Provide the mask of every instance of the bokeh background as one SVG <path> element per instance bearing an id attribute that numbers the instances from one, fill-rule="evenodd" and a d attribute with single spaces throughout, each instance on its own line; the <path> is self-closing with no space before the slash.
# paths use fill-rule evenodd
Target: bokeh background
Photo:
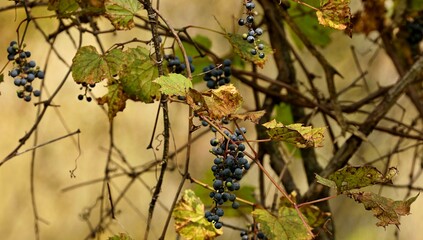
<path id="1" fill-rule="evenodd" d="M 101 191 L 102 183 L 99 182 L 64 191 L 68 187 L 103 177 L 109 141 L 107 114 L 94 102 L 79 101 L 76 96 L 81 93 L 79 87 L 69 78 L 53 103 L 58 106 L 49 108 L 38 129 L 38 144 L 43 143 L 80 129 L 81 134 L 58 141 L 37 149 L 35 164 L 34 188 L 37 210 L 40 217 L 40 239 L 85 239 L 89 233 L 89 227 L 82 217 L 90 207 L 94 206 Z M 30 187 L 31 151 L 12 159 L 0 168 L 0 239 L 34 239 L 34 220 Z M 378 221 L 360 205 L 342 196 L 330 201 L 336 228 L 336 239 L 402 239 L 415 240 L 420 239 L 418 232 L 423 223 L 422 197 L 418 198 L 411 208 L 412 215 L 402 217 L 399 235 L 394 237 L 395 227 L 379 228 L 374 225 Z M 350 39 L 339 33 L 333 33 L 333 43 L 321 50 L 347 80 L 358 76 L 358 72 L 352 69 L 352 56 L 350 46 L 356 47 L 360 61 L 369 71 L 370 86 L 387 85 L 397 80 L 397 75 L 389 59 L 363 35 Z M 139 166 L 156 159 L 153 152 L 146 149 L 152 133 L 157 105 L 128 102 L 125 111 L 117 116 L 114 127 L 116 144 L 122 151 L 130 165 Z M 175 1 L 161 0 L 161 12 L 175 28 L 191 25 L 205 26 L 209 29 L 220 30 L 219 23 L 230 31 L 237 31 L 236 20 L 241 13 L 241 1 L 228 2 L 224 0 L 204 1 Z M 0 84 L 0 159 L 6 157 L 18 144 L 19 139 L 26 133 L 35 121 L 37 110 L 33 103 L 26 103 L 16 97 L 16 89 L 11 79 L 5 75 L 5 82 Z M 119 214 L 102 236 L 102 240 L 116 233 L 124 232 L 136 239 L 143 239 L 148 208 L 151 196 L 159 171 L 155 170 L 142 175 L 130 189 L 117 209 Z M 68 67 L 53 55 L 47 60 L 49 45 L 31 23 L 26 38 L 27 49 L 32 52 L 32 57 L 42 68 L 46 68 L 45 89 L 43 99 L 54 91 L 65 75 Z M 156 239 L 160 236 L 164 220 L 167 216 L 169 207 L 175 195 L 180 176 L 177 169 L 181 167 L 185 157 L 184 151 L 169 163 L 176 169 L 167 173 L 153 220 L 153 228 L 149 239 Z M 0 12 L 0 27 L 2 35 L 0 39 L 0 67 L 6 64 L 6 49 L 10 41 L 17 39 L 16 30 L 20 22 L 25 16 L 21 8 Z M 213 135 L 209 133 L 192 144 L 191 176 L 203 180 L 208 173 L 213 157 L 208 152 L 208 142 Z M 173 138 L 172 151 L 186 143 L 188 108 L 177 104 L 171 104 L 170 111 Z M 390 150 L 397 139 L 388 139 L 376 133 L 370 136 L 368 144 L 364 144 L 354 162 L 359 164 L 362 159 L 374 159 Z M 134 30 L 101 36 L 105 49 L 110 48 L 116 42 L 124 42 L 136 37 L 143 40 L 151 39 L 150 33 Z M 76 30 L 70 30 L 69 35 L 63 34 L 58 38 L 55 46 L 69 65 L 76 51 L 70 37 L 78 39 Z M 395 183 L 407 183 L 412 155 L 407 151 L 393 158 L 392 165 L 399 169 L 399 176 L 394 179 Z M 232 48 L 221 35 L 198 29 L 191 29 L 189 33 L 207 35 L 213 42 L 212 50 L 221 56 L 229 54 Z M 302 191 L 307 190 L 300 162 L 294 155 L 290 168 L 298 180 Z M 403 199 L 406 190 L 376 187 L 371 189 L 393 199 Z M 58 27 L 54 18 L 38 21 L 46 32 L 51 33 Z M 112 194 L 118 194 L 129 180 L 123 177 L 113 180 Z M 253 169 L 243 181 L 246 185 L 257 186 L 257 167 Z M 320 160 L 323 164 L 330 156 L 330 146 L 317 150 Z M 220 239 L 233 239 L 239 237 L 239 232 L 224 229 L 225 233 Z M 301 53 L 310 60 L 308 64 L 315 73 L 321 71 L 306 51 Z M 48 16 L 53 14 L 44 8 L 34 9 L 33 15 Z M 271 76 L 277 75 L 270 61 L 262 71 Z M 84 45 L 96 45 L 94 38 L 84 33 Z M 111 29 L 110 24 L 104 19 L 99 21 L 100 29 Z M 172 224 L 165 239 L 176 239 Z M 98 218 L 98 206 L 90 214 L 94 224 Z M 245 224 L 245 221 L 228 218 L 224 220 L 233 224 Z M 363 93 L 358 90 L 347 97 L 352 101 Z M 399 106 L 389 113 L 394 116 L 404 112 Z M 105 91 L 99 86 L 92 92 L 98 97 Z M 20 151 L 30 148 L 34 142 L 32 137 Z M 69 171 L 75 167 L 77 161 L 76 178 L 71 178 Z M 401 99 L 401 105 L 411 112 L 406 99 Z M 1 1 L 0 8 L 11 5 L 12 1 Z M 247 98 L 250 93 L 235 81 Z M 253 126 L 246 124 L 251 130 L 248 136 L 254 139 Z M 340 79 L 337 83 L 340 89 L 346 84 Z M 249 109 L 254 105 L 247 101 L 244 108 Z M 10 64 L 6 68 L 5 73 L 12 68 Z M 313 122 L 317 127 L 323 123 Z M 194 187 L 187 182 L 186 187 Z M 197 85 L 201 90 L 205 86 Z M 155 140 L 155 147 L 160 144 Z M 423 185 L 421 177 L 418 182 Z"/>

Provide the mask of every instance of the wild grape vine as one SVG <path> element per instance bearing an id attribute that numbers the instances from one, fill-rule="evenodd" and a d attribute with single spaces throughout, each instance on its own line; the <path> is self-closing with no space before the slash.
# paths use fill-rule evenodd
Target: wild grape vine
<path id="1" fill-rule="evenodd" d="M 14 85 L 20 88 L 17 91 L 17 96 L 27 102 L 31 101 L 31 94 L 38 98 L 41 94 L 41 90 L 34 90 L 32 83 L 37 78 L 44 79 L 44 73 L 36 63 L 35 61 L 29 59 L 31 56 L 31 52 L 19 47 L 18 43 L 15 41 L 11 41 L 7 49 L 8 56 L 7 57 L 9 61 L 13 61 L 13 69 L 9 73 L 10 77 L 14 78 Z M 22 46 L 25 47 L 25 45 Z"/>
<path id="2" fill-rule="evenodd" d="M 246 128 L 238 128 L 233 134 L 227 130 L 224 130 L 225 137 L 221 139 L 213 138 L 209 141 L 212 147 L 210 151 L 215 157 L 211 169 L 215 178 L 213 184 L 214 191 L 209 195 L 214 201 L 215 205 L 211 211 L 205 211 L 205 217 L 209 222 L 213 222 L 216 228 L 219 229 L 224 225 L 220 221 L 220 217 L 224 216 L 224 211 L 221 207 L 224 203 L 228 201 L 232 202 L 231 206 L 235 209 L 238 209 L 240 205 L 236 200 L 236 196 L 234 192 L 240 189 L 240 180 L 242 179 L 244 171 L 250 169 L 250 164 L 244 156 L 245 146 L 242 142 L 244 141 L 244 135 L 246 132 Z"/>

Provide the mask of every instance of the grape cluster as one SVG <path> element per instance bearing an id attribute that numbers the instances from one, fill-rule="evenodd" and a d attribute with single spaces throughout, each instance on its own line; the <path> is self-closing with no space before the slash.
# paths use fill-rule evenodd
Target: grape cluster
<path id="1" fill-rule="evenodd" d="M 165 55 L 164 59 L 168 61 L 167 67 L 170 73 L 177 73 L 179 74 L 185 71 L 186 67 L 186 64 L 180 61 L 179 57 L 171 55 Z M 193 64 L 192 65 L 193 58 L 190 56 L 188 56 L 188 59 L 190 66 L 189 65 L 191 72 L 195 72 L 195 68 Z"/>
<path id="2" fill-rule="evenodd" d="M 263 232 L 258 232 L 256 235 L 251 237 L 251 240 L 261 239 L 265 240 L 263 239 L 268 239 Z M 250 239 L 247 232 L 243 231 L 240 233 L 241 239 L 242 240 L 248 240 Z"/>
<path id="3" fill-rule="evenodd" d="M 7 49 L 8 56 L 7 57 L 9 61 L 13 61 L 13 69 L 9 72 L 9 76 L 13 78 L 16 86 L 21 88 L 17 92 L 17 96 L 27 102 L 31 101 L 31 96 L 39 97 L 41 94 L 41 90 L 34 90 L 32 83 L 37 78 L 44 79 L 44 72 L 40 70 L 35 61 L 29 59 L 31 55 L 31 52 L 20 49 L 18 43 L 15 41 L 11 41 Z"/>
<path id="4" fill-rule="evenodd" d="M 81 101 L 85 98 L 87 102 L 91 102 L 92 101 L 92 97 L 88 96 L 88 92 L 92 91 L 92 90 L 96 85 L 95 83 L 91 84 L 89 84 L 84 82 L 80 84 L 83 85 L 80 88 L 80 90 L 84 90 L 84 92 L 83 94 L 79 94 L 77 98 Z"/>
<path id="5" fill-rule="evenodd" d="M 242 35 L 243 39 L 247 41 L 248 43 L 253 44 L 253 46 L 250 50 L 250 54 L 255 55 L 259 54 L 258 55 L 260 58 L 264 58 L 266 53 L 262 52 L 264 49 L 264 44 L 258 43 L 259 42 L 258 38 L 263 34 L 263 29 L 259 27 L 255 28 L 254 27 L 254 18 L 255 12 L 254 14 L 255 3 L 251 0 L 246 0 L 246 1 L 244 5 L 246 9 L 246 15 L 247 15 L 245 19 L 242 18 L 238 20 L 238 25 L 247 27 L 248 31 L 248 32 Z"/>
<path id="6" fill-rule="evenodd" d="M 230 59 L 226 59 L 223 61 L 223 65 L 216 66 L 214 65 L 210 65 L 202 69 L 204 74 L 203 80 L 206 81 L 206 84 L 209 89 L 216 89 L 221 86 L 230 83 L 231 71 L 231 65 L 232 63 Z"/>
<path id="7" fill-rule="evenodd" d="M 239 181 L 242 179 L 244 171 L 250 169 L 250 164 L 246 158 L 244 158 L 245 145 L 242 143 L 244 140 L 243 134 L 247 133 L 245 128 L 235 129 L 235 133 L 231 133 L 226 130 L 224 132 L 227 138 L 219 139 L 213 138 L 209 141 L 212 147 L 211 152 L 216 157 L 214 160 L 214 164 L 211 168 L 215 178 L 213 184 L 214 191 L 209 195 L 214 201 L 215 205 L 211 211 L 206 211 L 205 218 L 210 222 L 214 223 L 215 228 L 219 229 L 223 226 L 219 219 L 225 214 L 221 206 L 228 201 L 232 202 L 232 208 L 238 209 L 240 205 L 236 200 L 236 196 L 233 192 L 240 189 L 240 185 Z"/>
<path id="8" fill-rule="evenodd" d="M 240 232 L 241 240 L 247 240 L 252 239 L 250 240 L 255 240 L 259 239 L 260 240 L 264 240 L 268 239 L 263 232 L 261 232 L 259 228 L 259 224 L 253 224 L 249 227 L 251 227 L 251 229 L 250 233 L 254 235 L 250 237 L 252 238 L 249 238 L 249 233 L 246 231 L 242 231 Z"/>

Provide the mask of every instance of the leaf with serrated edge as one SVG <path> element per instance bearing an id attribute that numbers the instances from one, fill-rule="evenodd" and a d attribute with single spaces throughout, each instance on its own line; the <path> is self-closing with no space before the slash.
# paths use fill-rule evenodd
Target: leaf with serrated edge
<path id="1" fill-rule="evenodd" d="M 350 0 L 330 0 L 322 6 L 319 11 L 316 11 L 316 15 L 320 24 L 326 26 L 336 29 L 341 30 L 346 30 L 350 35 L 351 31 L 351 11 L 349 5 Z"/>
<path id="2" fill-rule="evenodd" d="M 265 234 L 268 239 L 288 240 L 292 239 L 301 240 L 305 240 L 312 239 L 312 236 L 309 235 L 307 229 L 301 219 L 298 215 L 297 211 L 293 208 L 285 207 L 281 207 L 277 217 L 271 214 L 267 211 L 262 209 L 257 209 L 252 212 L 252 214 L 258 224 L 259 222 L 261 231 Z"/>
<path id="3" fill-rule="evenodd" d="M 204 96 L 204 99 L 207 105 L 208 109 L 209 117 L 212 119 L 220 119 L 236 112 L 241 106 L 243 101 L 242 97 L 236 88 L 231 84 L 222 86 L 217 89 L 209 90 L 207 93 L 208 96 Z"/>
<path id="4" fill-rule="evenodd" d="M 135 25 L 133 20 L 134 16 L 141 8 L 141 3 L 137 0 L 106 0 L 105 5 L 105 15 L 111 22 L 117 30 L 127 30 L 133 28 Z"/>
<path id="5" fill-rule="evenodd" d="M 195 194 L 192 190 L 188 189 L 184 191 L 181 199 L 177 203 L 173 210 L 172 215 L 175 221 L 175 226 L 176 232 L 186 239 L 194 240 L 213 239 L 218 236 L 223 234 L 223 231 L 214 227 L 213 223 L 209 222 L 204 216 L 205 212 L 204 209 L 204 205 L 201 201 Z"/>
<path id="6" fill-rule="evenodd" d="M 172 73 L 167 76 L 161 76 L 155 80 L 153 81 L 161 85 L 160 91 L 164 94 L 171 95 L 175 95 L 186 96 L 187 92 L 191 87 L 192 89 L 192 83 L 189 79 L 184 76 L 180 74 L 178 74 Z"/>
<path id="7" fill-rule="evenodd" d="M 107 103 L 108 107 L 108 116 L 110 121 L 116 116 L 117 112 L 122 111 L 124 110 L 126 105 L 126 101 L 128 98 L 123 91 L 122 86 L 118 84 L 114 83 L 116 84 L 109 85 L 108 88 L 108 93 L 102 97 L 97 99 L 98 104 L 102 105 L 106 103 Z"/>
<path id="8" fill-rule="evenodd" d="M 335 182 L 331 180 L 324 178 L 317 174 L 316 173 L 316 178 L 317 182 L 325 186 L 332 188 L 337 189 L 337 186 Z"/>
<path id="9" fill-rule="evenodd" d="M 307 220 L 308 225 L 313 228 L 322 227 L 328 220 L 328 219 L 331 215 L 331 213 L 322 211 L 321 209 L 314 205 L 307 204 L 298 209 L 300 210 L 300 211 Z M 285 197 L 281 197 L 279 202 L 278 207 L 288 207 L 292 208 L 292 202 L 290 201 L 296 202 L 297 195 L 296 191 L 292 191 L 288 196 L 291 201 L 287 198 Z"/>
<path id="10" fill-rule="evenodd" d="M 258 55 L 260 54 L 252 55 L 250 52 L 252 48 L 255 48 L 255 45 L 253 43 L 249 43 L 241 37 L 243 36 L 238 34 L 232 34 L 228 33 L 225 35 L 229 42 L 232 46 L 234 50 L 234 52 L 240 56 L 241 58 L 245 60 L 253 63 L 262 68 L 263 68 L 266 61 L 267 61 L 268 57 L 269 56 L 273 54 L 273 50 L 270 46 L 270 45 L 265 42 L 261 40 L 256 40 L 255 44 L 257 44 L 261 43 L 264 45 L 264 49 L 258 51 L 264 53 L 266 57 L 262 58 L 261 59 Z"/>
<path id="11" fill-rule="evenodd" d="M 248 120 L 256 124 L 258 124 L 260 119 L 265 113 L 264 109 L 260 111 L 249 112 L 238 114 L 234 114 L 230 115 L 229 119 L 234 121 L 241 120 L 245 121 Z"/>
<path id="12" fill-rule="evenodd" d="M 75 0 L 49 0 L 48 6 L 48 10 L 56 11 L 58 12 L 58 16 L 61 17 L 67 16 L 78 10 L 79 6 L 78 2 Z"/>
<path id="13" fill-rule="evenodd" d="M 377 194 L 370 192 L 359 192 L 355 193 L 349 193 L 348 196 L 358 202 L 363 204 L 366 210 L 371 210 L 376 218 L 378 218 L 380 221 L 375 224 L 378 226 L 386 227 L 390 224 L 394 224 L 398 227 L 400 224 L 399 217 L 404 216 L 410 214 L 410 207 L 412 203 L 416 200 L 419 195 L 418 193 L 415 197 L 412 197 L 405 201 L 395 201 L 391 199 L 383 197 Z"/>
<path id="14" fill-rule="evenodd" d="M 158 72 L 153 62 L 149 61 L 143 61 L 136 58 L 125 70 L 121 71 L 120 78 L 124 91 L 128 96 L 131 100 L 144 102 L 146 103 L 150 103 L 159 98 L 160 94 L 159 89 L 160 89 L 160 85 L 152 81 L 158 77 Z"/>
<path id="15" fill-rule="evenodd" d="M 276 119 L 271 121 L 263 124 L 263 126 L 267 128 L 267 132 L 272 140 L 281 141 L 291 143 L 300 148 L 314 147 L 318 147 L 322 146 L 324 137 L 324 128 L 313 128 L 309 126 L 307 127 L 302 126 L 302 124 L 295 124 L 285 125 L 281 123 L 276 122 Z"/>
<path id="16" fill-rule="evenodd" d="M 92 46 L 85 46 L 80 48 L 73 59 L 72 68 L 72 74 L 73 78 L 76 83 L 83 83 L 92 84 L 100 82 L 105 79 L 111 80 L 113 75 L 116 74 L 118 69 L 120 69 L 123 62 L 123 54 L 118 50 L 113 50 L 105 55 L 105 56 L 98 54 L 97 50 Z"/>
<path id="17" fill-rule="evenodd" d="M 397 171 L 396 167 L 391 167 L 388 172 L 388 174 L 384 176 L 379 170 L 372 166 L 345 166 L 344 168 L 340 169 L 328 176 L 328 180 L 333 181 L 337 187 L 338 193 L 340 193 L 354 189 L 358 189 L 364 187 L 376 184 L 392 183 L 391 179 L 396 175 Z"/>

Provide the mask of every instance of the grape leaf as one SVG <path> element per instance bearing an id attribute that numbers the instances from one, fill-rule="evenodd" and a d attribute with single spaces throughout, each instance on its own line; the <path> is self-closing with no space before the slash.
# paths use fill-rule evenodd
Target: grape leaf
<path id="1" fill-rule="evenodd" d="M 147 103 L 151 103 L 154 99 L 158 99 L 160 95 L 159 88 L 160 90 L 160 85 L 152 81 L 158 77 L 158 71 L 153 62 L 149 60 L 148 61 L 137 59 L 130 63 L 127 67 L 127 69 L 121 71 L 120 78 L 123 89 L 130 99 L 136 101 L 141 101 Z"/>
<path id="2" fill-rule="evenodd" d="M 79 9 L 79 5 L 77 1 L 75 0 L 49 0 L 48 6 L 48 10 L 54 11 L 58 11 L 58 15 L 61 17 L 66 16 L 72 13 L 77 11 Z"/>
<path id="3" fill-rule="evenodd" d="M 171 95 L 175 95 L 186 96 L 189 89 L 192 88 L 192 83 L 189 79 L 184 76 L 180 74 L 179 74 L 172 73 L 167 76 L 161 76 L 152 82 L 159 83 L 161 87 L 160 90 L 163 94 Z"/>
<path id="4" fill-rule="evenodd" d="M 97 83 L 105 79 L 111 80 L 121 66 L 123 59 L 123 54 L 117 49 L 112 50 L 108 54 L 104 55 L 98 54 L 97 50 L 92 46 L 85 46 L 80 48 L 73 59 L 72 68 L 72 75 L 76 83 L 83 83 L 92 84 Z"/>
<path id="5" fill-rule="evenodd" d="M 351 38 L 351 27 L 352 29 L 351 20 L 351 11 L 349 6 L 350 0 L 330 0 L 322 5 L 319 11 L 316 11 L 316 13 L 318 20 L 321 25 L 330 27 L 336 29 L 340 30 L 344 30 Z"/>
<path id="6" fill-rule="evenodd" d="M 258 224 L 259 222 L 261 231 L 265 234 L 268 239 L 289 240 L 293 239 L 297 240 L 301 240 L 312 239 L 312 236 L 309 235 L 307 229 L 301 219 L 298 215 L 297 211 L 293 208 L 285 207 L 281 207 L 278 212 L 278 216 L 273 215 L 267 211 L 262 209 L 257 209 L 252 212 L 252 214 Z"/>
<path id="7" fill-rule="evenodd" d="M 238 108 L 241 107 L 243 101 L 242 97 L 236 88 L 231 84 L 222 86 L 217 89 L 210 90 L 206 93 L 210 96 L 204 96 L 204 99 L 208 108 L 208 113 L 210 118 L 215 119 L 221 119 L 231 114 L 235 113 Z"/>
<path id="8" fill-rule="evenodd" d="M 404 216 L 410 214 L 410 207 L 412 203 L 416 200 L 419 194 L 404 201 L 395 201 L 391 199 L 383 197 L 377 194 L 370 192 L 359 192 L 355 193 L 350 193 L 348 196 L 358 202 L 363 204 L 366 210 L 371 210 L 376 218 L 378 218 L 380 221 L 375 224 L 378 226 L 386 227 L 390 224 L 394 224 L 398 227 L 400 224 L 399 217 Z"/>
<path id="9" fill-rule="evenodd" d="M 135 26 L 133 18 L 137 11 L 141 10 L 141 3 L 137 0 L 105 0 L 105 15 L 111 22 L 117 30 L 127 30 L 132 28 Z"/>
<path id="10" fill-rule="evenodd" d="M 265 111 L 263 110 L 261 111 L 248 112 L 239 114 L 234 114 L 230 115 L 229 119 L 232 120 L 236 121 L 239 120 L 244 120 L 242 121 L 248 120 L 256 124 L 258 124 L 260 119 L 265 113 Z"/>
<path id="11" fill-rule="evenodd" d="M 120 235 L 115 235 L 111 237 L 108 238 L 108 240 L 133 240 L 133 238 L 131 238 L 128 234 L 122 233 L 118 234 Z"/>
<path id="12" fill-rule="evenodd" d="M 195 112 L 199 114 L 202 112 L 207 112 L 208 110 L 208 108 L 202 93 L 194 89 L 189 89 L 187 96 L 187 104 L 191 106 Z"/>
<path id="13" fill-rule="evenodd" d="M 308 204 L 299 208 L 300 211 L 307 220 L 307 222 L 311 228 L 323 227 L 326 222 L 327 222 L 329 217 L 331 216 L 331 212 L 326 212 L 322 211 L 318 206 Z M 281 197 L 280 200 L 279 204 L 279 208 L 282 207 L 291 207 L 292 209 L 292 203 L 285 197 Z M 296 202 L 296 197 L 297 193 L 295 191 L 290 194 L 289 193 L 289 197 L 292 201 Z"/>
<path id="14" fill-rule="evenodd" d="M 268 56 L 272 55 L 273 51 L 269 44 L 261 40 L 256 40 L 255 43 L 256 44 L 262 43 L 264 45 L 264 49 L 259 51 L 259 52 L 263 52 L 266 56 L 264 58 L 260 58 L 257 53 L 255 56 L 250 53 L 251 49 L 255 48 L 254 44 L 253 43 L 249 43 L 241 37 L 243 36 L 239 34 L 232 34 L 228 33 L 224 36 L 226 37 L 233 48 L 235 53 L 239 55 L 241 58 L 245 60 L 253 63 L 262 68 L 263 68 L 265 63 L 267 60 Z"/>
<path id="15" fill-rule="evenodd" d="M 328 180 L 332 181 L 335 183 L 338 194 L 347 191 L 354 189 L 358 189 L 364 187 L 376 184 L 388 183 L 392 183 L 392 178 L 397 174 L 398 170 L 394 167 L 389 168 L 388 174 L 384 175 L 378 170 L 372 166 L 345 166 L 344 168 L 340 169 L 328 176 Z"/>
<path id="16" fill-rule="evenodd" d="M 125 51 L 124 51 L 126 59 L 125 61 L 129 64 L 138 59 L 138 60 L 142 60 L 145 61 L 150 59 L 149 54 L 150 54 L 148 49 L 141 47 L 137 46 L 139 47 L 134 48 L 130 48 Z"/>
<path id="17" fill-rule="evenodd" d="M 263 126 L 267 128 L 267 132 L 272 140 L 288 142 L 293 144 L 299 148 L 318 147 L 322 146 L 323 141 L 324 137 L 324 128 L 313 128 L 309 126 L 307 127 L 302 126 L 302 124 L 297 124 L 283 125 L 282 123 L 276 122 L 276 119 L 271 121 L 263 124 Z"/>
<path id="18" fill-rule="evenodd" d="M 106 103 L 107 103 L 108 107 L 108 116 L 110 121 L 116 116 L 117 112 L 122 111 L 124 110 L 126 105 L 126 101 L 128 98 L 124 92 L 122 86 L 116 83 L 115 83 L 108 86 L 108 93 L 102 97 L 97 99 L 98 103 L 98 104 L 102 105 Z"/>
<path id="19" fill-rule="evenodd" d="M 175 222 L 175 226 L 176 232 L 186 239 L 202 240 L 205 239 L 213 239 L 218 236 L 223 234 L 223 231 L 214 227 L 213 223 L 207 221 L 207 220 L 204 216 L 205 212 L 204 209 L 204 205 L 201 201 L 195 194 L 192 190 L 188 189 L 184 191 L 182 198 L 178 202 L 173 210 L 172 214 L 174 218 Z"/>

